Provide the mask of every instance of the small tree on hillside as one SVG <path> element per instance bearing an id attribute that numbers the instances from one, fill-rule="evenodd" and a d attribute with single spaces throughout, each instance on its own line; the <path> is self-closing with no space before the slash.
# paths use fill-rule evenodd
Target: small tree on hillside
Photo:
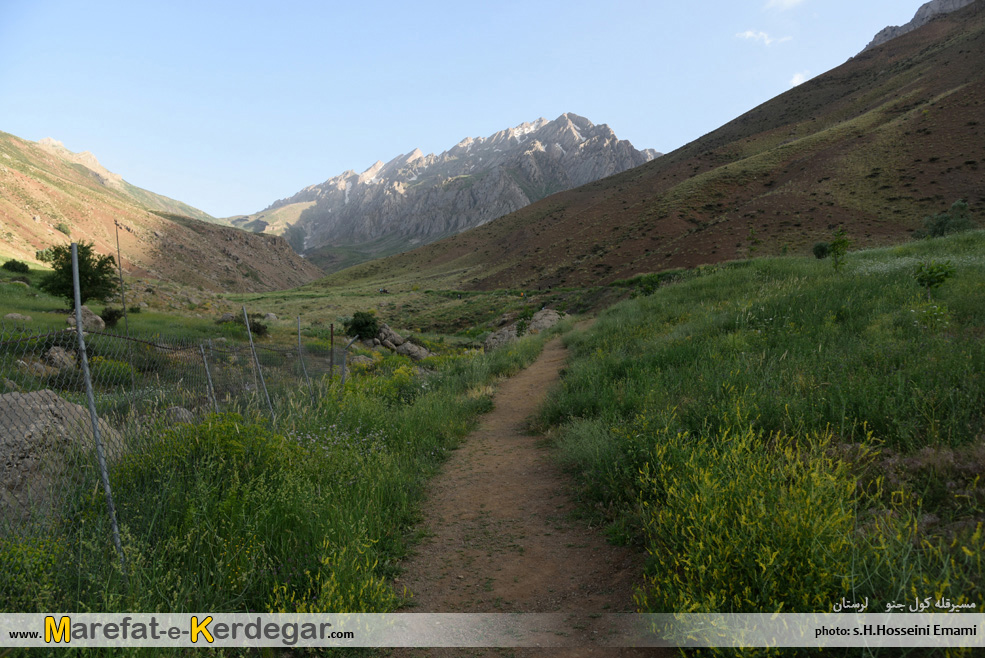
<path id="1" fill-rule="evenodd" d="M 102 300 L 117 292 L 118 288 L 115 259 L 109 255 L 98 255 L 93 252 L 93 243 L 78 243 L 78 250 L 80 297 L 83 305 L 90 299 Z M 39 259 L 52 265 L 53 271 L 42 279 L 38 287 L 51 295 L 66 298 L 69 302 L 69 307 L 75 310 L 71 250 L 70 245 L 57 245 L 38 253 Z"/>
<path id="2" fill-rule="evenodd" d="M 839 271 L 843 264 L 848 249 L 851 245 L 851 241 L 843 227 L 840 227 L 835 231 L 833 239 L 829 244 L 829 256 L 831 257 L 833 266 L 835 271 Z"/>

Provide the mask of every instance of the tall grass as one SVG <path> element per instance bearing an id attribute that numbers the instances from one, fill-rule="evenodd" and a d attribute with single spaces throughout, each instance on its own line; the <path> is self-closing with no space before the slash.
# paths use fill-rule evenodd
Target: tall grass
<path id="1" fill-rule="evenodd" d="M 637 281 L 639 295 L 606 311 L 590 330 L 567 338 L 575 357 L 543 410 L 543 423 L 558 426 L 561 458 L 581 475 L 585 499 L 603 514 L 613 537 L 643 543 L 651 557 L 637 603 L 646 611 L 828 611 L 840 597 L 868 597 L 880 612 L 888 601 L 928 597 L 982 602 L 985 496 L 979 477 L 985 473 L 985 269 L 985 232 L 972 233 L 850 255 L 839 273 L 826 261 L 786 258 L 756 260 L 706 268 L 664 288 Z M 917 263 L 929 258 L 951 260 L 957 273 L 928 299 L 914 277 Z"/>
<path id="2" fill-rule="evenodd" d="M 111 462 L 111 475 L 126 562 L 124 575 L 110 539 L 101 490 L 89 488 L 72 493 L 64 502 L 63 520 L 26 536 L 6 538 L 0 548 L 0 611 L 11 612 L 66 610 L 93 611 L 170 611 L 381 612 L 395 609 L 403 595 L 388 584 L 407 548 L 407 532 L 417 517 L 427 479 L 491 403 L 489 396 L 469 394 L 529 364 L 540 351 L 544 337 L 532 337 L 490 354 L 466 352 L 433 358 L 417 369 L 398 356 L 383 357 L 371 371 L 351 376 L 343 390 L 338 379 L 316 381 L 316 395 L 303 388 L 278 399 L 276 426 L 236 414 L 212 415 L 199 424 L 155 428 L 129 453 Z"/>

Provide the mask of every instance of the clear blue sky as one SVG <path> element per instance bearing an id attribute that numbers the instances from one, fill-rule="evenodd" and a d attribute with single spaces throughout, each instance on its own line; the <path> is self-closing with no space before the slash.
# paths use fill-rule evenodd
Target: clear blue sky
<path id="1" fill-rule="evenodd" d="M 816 76 L 856 55 L 880 28 L 907 23 L 924 0 L 751 0 L 667 2 L 661 0 L 453 2 L 213 1 L 0 0 L 0 130 L 31 140 L 52 136 L 73 151 L 92 151 L 106 167 L 132 183 L 196 206 L 215 216 L 245 215 L 350 168 L 359 171 L 417 147 L 426 153 L 443 151 L 467 136 L 479 137 L 542 116 L 552 119 L 569 110 L 610 127 L 637 147 L 670 152 L 790 88 L 796 81 Z"/>

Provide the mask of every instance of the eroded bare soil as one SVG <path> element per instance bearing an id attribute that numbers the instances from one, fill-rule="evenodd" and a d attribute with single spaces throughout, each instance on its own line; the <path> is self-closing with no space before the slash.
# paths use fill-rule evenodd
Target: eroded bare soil
<path id="1" fill-rule="evenodd" d="M 544 438 L 527 431 L 528 422 L 559 375 L 567 354 L 559 338 L 549 342 L 538 360 L 516 376 L 501 383 L 494 399 L 496 406 L 450 458 L 442 474 L 433 481 L 423 523 L 428 534 L 407 563 L 405 573 L 395 580 L 395 588 L 412 594 L 412 605 L 402 612 L 574 612 L 587 613 L 634 612 L 632 590 L 642 571 L 643 555 L 637 550 L 609 545 L 599 531 L 575 516 L 572 483 L 554 462 Z M 616 649 L 600 646 L 606 631 L 603 616 L 599 622 L 568 631 L 575 647 L 544 649 L 421 649 L 393 651 L 398 656 L 492 655 L 613 656 L 660 655 L 657 649 Z"/>

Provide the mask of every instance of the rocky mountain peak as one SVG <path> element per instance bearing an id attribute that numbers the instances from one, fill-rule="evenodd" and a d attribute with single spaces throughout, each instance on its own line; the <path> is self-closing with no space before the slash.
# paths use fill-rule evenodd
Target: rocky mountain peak
<path id="1" fill-rule="evenodd" d="M 62 142 L 49 137 L 45 137 L 38 141 L 37 145 L 45 151 L 70 162 L 81 165 L 92 171 L 103 185 L 116 189 L 120 189 L 124 186 L 122 176 L 108 170 L 100 164 L 97 158 L 89 151 L 75 153 L 66 148 Z"/>
<path id="2" fill-rule="evenodd" d="M 931 0 L 920 7 L 911 21 L 902 26 L 889 26 L 880 31 L 866 47 L 863 51 L 868 50 L 925 25 L 938 16 L 952 12 L 971 4 L 977 0 Z"/>
<path id="3" fill-rule="evenodd" d="M 257 215 L 256 220 L 275 209 L 296 204 L 310 204 L 298 210 L 297 220 L 290 226 L 280 225 L 269 230 L 290 233 L 293 246 L 331 269 L 334 263 L 318 259 L 318 250 L 348 247 L 363 244 L 383 245 L 389 250 L 421 244 L 483 224 L 551 194 L 582 185 L 648 162 L 658 154 L 654 151 L 638 151 L 627 141 L 619 139 L 607 124 L 596 125 L 584 117 L 568 112 L 551 121 L 543 117 L 498 131 L 487 137 L 466 137 L 444 153 L 424 155 L 418 148 L 384 163 L 378 162 L 358 176 L 342 174 L 277 202 Z"/>

